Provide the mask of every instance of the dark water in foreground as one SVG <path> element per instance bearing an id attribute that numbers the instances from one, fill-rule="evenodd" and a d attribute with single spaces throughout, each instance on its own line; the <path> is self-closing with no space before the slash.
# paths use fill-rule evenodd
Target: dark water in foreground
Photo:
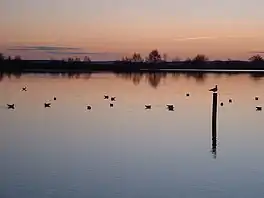
<path id="1" fill-rule="evenodd" d="M 99 74 L 73 76 L 37 75 L 30 74 L 19 77 L 3 78 L 0 85 L 0 198 L 85 198 L 89 197 L 94 198 L 169 198 L 182 197 L 187 198 L 260 197 L 264 197 L 264 130 L 264 112 L 256 112 L 255 107 L 264 104 L 264 79 L 246 74 L 234 75 L 221 74 L 193 75 L 176 74 L 144 75 L 129 75 Z M 219 100 L 225 106 L 218 109 L 217 143 L 216 154 L 212 153 L 211 120 L 211 94 L 207 90 L 216 84 L 220 85 Z M 103 99 L 104 93 L 117 98 L 113 108 L 108 107 L 110 102 Z M 16 103 L 15 111 L 5 109 L 5 103 Z M 175 104 L 175 112 L 167 112 L 165 104 Z M 52 101 L 52 108 L 44 109 L 44 102 Z M 152 110 L 144 110 L 144 104 L 152 104 Z M 86 105 L 92 105 L 92 111 L 86 111 Z M 23 86 L 29 87 L 27 92 L 20 91 Z M 233 104 L 228 104 L 228 98 L 233 98 Z M 259 102 L 254 100 L 255 96 L 260 96 Z M 189 99 L 185 96 L 187 92 L 191 93 Z M 57 101 L 53 101 L 53 96 L 57 96 Z"/>

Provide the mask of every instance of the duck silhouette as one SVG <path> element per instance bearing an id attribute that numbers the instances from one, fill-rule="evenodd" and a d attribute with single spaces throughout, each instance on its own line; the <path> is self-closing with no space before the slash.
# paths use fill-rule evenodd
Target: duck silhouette
<path id="1" fill-rule="evenodd" d="M 111 101 L 116 101 L 116 97 L 111 97 Z"/>
<path id="2" fill-rule="evenodd" d="M 104 95 L 104 99 L 109 99 L 109 96 L 108 95 Z"/>
<path id="3" fill-rule="evenodd" d="M 46 108 L 50 108 L 51 107 L 51 103 L 44 103 L 44 107 Z"/>
<path id="4" fill-rule="evenodd" d="M 255 97 L 255 100 L 258 101 L 259 99 L 259 97 Z"/>
<path id="5" fill-rule="evenodd" d="M 174 108 L 174 105 L 171 105 L 167 104 L 167 106 L 166 104 L 167 108 Z"/>
<path id="6" fill-rule="evenodd" d="M 151 105 L 145 105 L 145 109 L 151 109 Z"/>
<path id="7" fill-rule="evenodd" d="M 23 87 L 22 90 L 23 91 L 27 91 L 27 87 Z"/>
<path id="8" fill-rule="evenodd" d="M 15 109 L 15 105 L 13 104 L 7 104 L 7 108 L 10 109 Z"/>
<path id="9" fill-rule="evenodd" d="M 87 106 L 87 110 L 91 110 L 93 108 L 91 106 Z"/>
<path id="10" fill-rule="evenodd" d="M 262 107 L 261 106 L 257 106 L 256 109 L 258 111 L 262 111 Z"/>
<path id="11" fill-rule="evenodd" d="M 110 106 L 111 108 L 114 107 L 114 104 L 110 103 Z"/>
<path id="12" fill-rule="evenodd" d="M 167 105 L 167 109 L 170 111 L 174 111 L 174 105 Z"/>

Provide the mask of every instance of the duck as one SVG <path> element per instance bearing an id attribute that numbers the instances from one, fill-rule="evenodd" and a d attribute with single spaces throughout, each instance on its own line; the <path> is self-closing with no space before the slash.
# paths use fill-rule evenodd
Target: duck
<path id="1" fill-rule="evenodd" d="M 229 103 L 232 103 L 233 102 L 232 99 L 229 99 Z"/>
<path id="2" fill-rule="evenodd" d="M 166 108 L 174 108 L 174 105 L 168 105 L 169 104 L 165 105 L 168 107 Z"/>
<path id="3" fill-rule="evenodd" d="M 224 103 L 222 102 L 219 104 L 222 106 L 224 106 Z"/>
<path id="4" fill-rule="evenodd" d="M 174 105 L 167 105 L 167 109 L 170 111 L 174 111 Z"/>
<path id="5" fill-rule="evenodd" d="M 111 101 L 115 101 L 116 99 L 116 97 L 111 97 Z"/>
<path id="6" fill-rule="evenodd" d="M 91 106 L 87 106 L 87 110 L 91 110 L 93 108 Z"/>
<path id="7" fill-rule="evenodd" d="M 186 93 L 186 96 L 189 97 L 191 95 L 188 93 Z"/>
<path id="8" fill-rule="evenodd" d="M 259 101 L 259 97 L 255 97 L 256 102 L 258 99 Z"/>
<path id="9" fill-rule="evenodd" d="M 111 108 L 114 107 L 114 104 L 110 103 L 110 106 Z"/>
<path id="10" fill-rule="evenodd" d="M 27 91 L 27 87 L 23 87 L 22 90 L 23 91 Z"/>
<path id="11" fill-rule="evenodd" d="M 58 99 L 55 97 L 52 99 L 55 101 Z"/>
<path id="12" fill-rule="evenodd" d="M 218 90 L 218 86 L 216 84 L 215 87 L 211 89 L 208 90 L 212 92 L 217 92 Z"/>
<path id="13" fill-rule="evenodd" d="M 151 105 L 145 105 L 145 109 L 151 109 Z"/>
<path id="14" fill-rule="evenodd" d="M 51 107 L 51 103 L 44 103 L 44 107 L 47 108 Z"/>
<path id="15" fill-rule="evenodd" d="M 256 109 L 258 111 L 262 111 L 262 107 L 261 106 L 257 106 Z"/>
<path id="16" fill-rule="evenodd" d="M 7 108 L 10 109 L 15 109 L 15 105 L 13 104 L 7 104 Z"/>
<path id="17" fill-rule="evenodd" d="M 108 95 L 104 95 L 104 99 L 109 99 L 109 96 Z"/>

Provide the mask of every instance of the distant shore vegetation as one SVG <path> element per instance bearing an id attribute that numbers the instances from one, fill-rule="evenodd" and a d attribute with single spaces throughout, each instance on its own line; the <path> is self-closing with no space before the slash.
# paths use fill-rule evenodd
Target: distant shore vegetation
<path id="1" fill-rule="evenodd" d="M 254 55 L 249 58 L 248 61 L 233 60 L 229 59 L 225 61 L 219 60 L 211 60 L 205 55 L 201 54 L 197 54 L 195 57 L 182 60 L 180 58 L 176 57 L 170 61 L 167 60 L 168 57 L 167 54 L 161 54 L 157 49 L 153 49 L 147 56 L 143 58 L 141 54 L 136 52 L 129 56 L 124 57 L 119 60 L 113 61 L 92 61 L 89 56 L 85 56 L 82 60 L 77 57 L 70 57 L 66 59 L 60 60 L 45 60 L 41 61 L 27 60 L 23 60 L 21 56 L 18 55 L 13 57 L 5 56 L 0 52 L 0 72 L 6 72 L 10 71 L 25 72 L 29 71 L 34 72 L 50 72 L 71 71 L 118 71 L 133 71 L 148 70 L 152 71 L 159 70 L 165 70 L 176 69 L 187 70 L 191 69 L 204 70 L 208 69 L 221 70 L 264 70 L 264 61 L 263 57 L 259 54 Z"/>
<path id="2" fill-rule="evenodd" d="M 154 63 L 174 62 L 205 62 L 210 61 L 208 57 L 206 55 L 202 54 L 197 54 L 195 57 L 191 58 L 182 59 L 179 57 L 175 57 L 170 61 L 167 60 L 167 54 L 163 54 L 161 55 L 157 49 L 153 49 L 147 56 L 143 58 L 141 54 L 137 52 L 134 53 L 130 56 L 125 56 L 120 59 L 121 60 L 116 60 L 116 62 L 127 62 L 142 63 L 146 62 L 147 63 L 151 63 L 156 62 Z M 70 62 L 93 62 L 89 56 L 85 56 L 82 60 L 78 57 L 69 57 L 65 59 L 59 60 L 55 60 L 57 61 Z M 7 61 L 16 60 L 14 61 L 22 60 L 22 56 L 18 55 L 12 57 L 10 56 L 6 56 L 2 53 L 0 53 L 0 61 Z M 264 62 L 264 58 L 259 54 L 257 54 L 252 56 L 248 59 L 248 61 L 253 62 Z M 229 59 L 225 61 L 232 61 L 232 59 Z M 210 60 L 213 61 L 222 61 L 220 60 Z"/>

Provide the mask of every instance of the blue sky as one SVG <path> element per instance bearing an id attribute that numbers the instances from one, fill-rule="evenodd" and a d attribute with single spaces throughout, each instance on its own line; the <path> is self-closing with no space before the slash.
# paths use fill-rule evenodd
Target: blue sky
<path id="1" fill-rule="evenodd" d="M 264 1 L 258 0 L 224 0 L 220 1 L 208 0 L 159 0 L 153 1 L 147 0 L 143 1 L 137 0 L 132 1 L 128 0 L 60 0 L 0 0 L 1 25 L 0 50 L 7 54 L 20 53 L 27 58 L 52 58 L 50 53 L 40 50 L 33 52 L 33 50 L 23 51 L 7 50 L 12 47 L 35 46 L 44 46 L 51 47 L 55 46 L 81 48 L 83 52 L 96 53 L 102 52 L 96 59 L 110 58 L 105 56 L 106 52 L 115 54 L 112 59 L 121 54 L 127 54 L 138 51 L 144 54 L 156 47 L 170 56 L 180 56 L 184 58 L 199 53 L 204 53 L 213 58 L 224 59 L 230 57 L 242 59 L 247 57 L 249 51 L 263 51 L 264 41 L 264 14 L 262 10 L 264 6 Z M 62 54 L 58 53 L 55 58 L 62 58 Z"/>

